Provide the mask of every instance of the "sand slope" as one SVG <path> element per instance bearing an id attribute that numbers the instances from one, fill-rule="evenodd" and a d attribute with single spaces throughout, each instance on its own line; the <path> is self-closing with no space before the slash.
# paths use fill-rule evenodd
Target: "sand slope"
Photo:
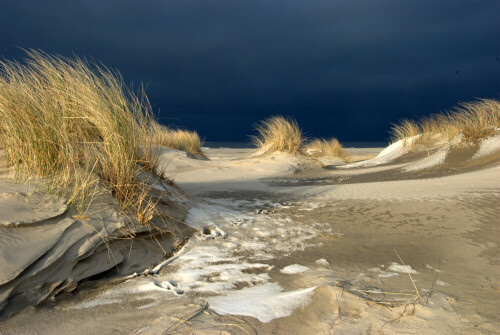
<path id="1" fill-rule="evenodd" d="M 33 192 L 36 181 L 30 184 L 16 184 L 4 174 L 0 181 L 0 314 L 4 317 L 27 306 L 34 305 L 53 297 L 60 292 L 74 290 L 80 281 L 102 277 L 122 277 L 147 268 L 165 257 L 165 252 L 170 253 L 180 247 L 190 235 L 190 228 L 181 223 L 186 214 L 186 208 L 179 206 L 170 206 L 171 219 L 161 223 L 154 229 L 136 224 L 125 216 L 119 214 L 118 206 L 110 194 L 104 194 L 82 215 L 67 208 L 63 200 L 39 191 Z M 156 241 L 152 238 L 151 231 L 158 236 Z M 130 238 L 136 234 L 136 240 Z"/>

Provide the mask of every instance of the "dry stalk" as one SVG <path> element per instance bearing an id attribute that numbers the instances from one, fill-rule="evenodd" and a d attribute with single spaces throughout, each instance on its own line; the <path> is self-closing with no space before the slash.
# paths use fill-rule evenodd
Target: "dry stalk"
<path id="1" fill-rule="evenodd" d="M 404 262 L 399 255 L 395 249 L 392 250 L 396 253 L 396 254 L 399 259 L 404 266 L 407 273 L 415 289 L 416 294 L 418 298 L 422 299 L 422 296 L 421 296 L 417 287 L 410 273 L 409 272 L 407 267 Z"/>

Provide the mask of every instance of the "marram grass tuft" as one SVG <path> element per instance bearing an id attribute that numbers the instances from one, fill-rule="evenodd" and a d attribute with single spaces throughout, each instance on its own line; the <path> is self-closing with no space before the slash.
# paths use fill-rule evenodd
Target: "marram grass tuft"
<path id="1" fill-rule="evenodd" d="M 141 213 L 140 221 L 145 222 L 151 218 L 151 204 L 146 200 L 147 186 L 138 182 L 137 177 L 141 170 L 141 164 L 153 156 L 143 141 L 152 124 L 150 105 L 144 93 L 135 94 L 125 86 L 120 74 L 100 65 L 76 57 L 70 58 L 49 55 L 39 51 L 27 51 L 27 58 L 24 63 L 9 61 L 0 61 L 0 145 L 4 150 L 8 163 L 12 165 L 18 179 L 25 179 L 31 176 L 45 177 L 49 182 L 51 190 L 67 197 L 69 204 L 74 204 L 81 208 L 100 188 L 103 183 L 125 207 Z"/>
<path id="2" fill-rule="evenodd" d="M 197 132 L 181 129 L 172 129 L 155 123 L 151 130 L 151 134 L 150 141 L 155 144 L 186 152 L 195 157 L 205 157 L 201 148 L 202 142 Z"/>
<path id="3" fill-rule="evenodd" d="M 392 142 L 400 140 L 404 142 L 409 138 L 417 135 L 421 135 L 415 143 L 424 141 L 434 135 L 438 136 L 443 140 L 448 141 L 460 134 L 464 134 L 463 141 L 470 143 L 476 142 L 481 139 L 493 135 L 498 127 L 500 127 L 500 101 L 493 99 L 478 99 L 478 100 L 461 104 L 457 107 L 448 112 L 423 118 L 418 121 L 403 120 L 398 125 L 394 125 L 392 129 Z"/>
<path id="4" fill-rule="evenodd" d="M 328 139 L 315 139 L 309 142 L 306 146 L 306 152 L 309 156 L 314 157 L 330 157 L 332 158 L 337 157 L 343 160 L 348 159 L 348 154 L 343 148 L 339 141 L 335 138 Z"/>
<path id="5" fill-rule="evenodd" d="M 262 153 L 279 151 L 290 153 L 300 153 L 303 145 L 304 138 L 300 129 L 296 121 L 290 118 L 286 118 L 282 116 L 273 116 L 261 122 L 256 128 L 258 132 L 258 135 L 252 137 L 253 142 Z"/>

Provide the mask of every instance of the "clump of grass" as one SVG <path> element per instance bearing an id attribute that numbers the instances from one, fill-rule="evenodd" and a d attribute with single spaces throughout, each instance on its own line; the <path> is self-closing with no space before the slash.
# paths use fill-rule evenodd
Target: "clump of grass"
<path id="1" fill-rule="evenodd" d="M 22 180 L 31 176 L 46 177 L 50 184 L 50 190 L 68 197 L 68 204 L 83 205 L 91 195 L 99 191 L 100 184 L 104 184 L 126 208 L 136 211 L 141 222 L 150 220 L 153 207 L 147 197 L 147 185 L 141 184 L 137 178 L 141 170 L 140 165 L 154 156 L 142 141 L 151 124 L 151 108 L 145 94 L 135 94 L 125 86 L 119 73 L 75 57 L 71 59 L 47 54 L 37 51 L 27 51 L 27 58 L 24 64 L 14 61 L 0 61 L 0 144 L 3 148 L 7 161 L 13 166 L 16 176 Z"/>
<path id="2" fill-rule="evenodd" d="M 422 134 L 421 126 L 417 122 L 408 120 L 402 120 L 398 125 L 394 125 L 392 129 L 391 128 L 392 141 L 395 142 L 402 140 L 405 145 L 407 140 L 408 139 L 418 135 Z"/>
<path id="3" fill-rule="evenodd" d="M 184 151 L 194 156 L 198 156 L 204 157 L 201 147 L 202 146 L 202 142 L 197 132 L 180 129 L 173 129 L 157 124 L 155 124 L 152 128 L 150 141 L 155 144 L 168 147 L 174 149 Z"/>
<path id="4" fill-rule="evenodd" d="M 303 135 L 296 121 L 290 118 L 286 118 L 282 116 L 273 116 L 261 122 L 256 128 L 259 135 L 251 137 L 253 142 L 261 152 L 271 152 L 280 151 L 294 154 L 297 153 L 301 153 L 301 149 L 304 141 Z"/>
<path id="5" fill-rule="evenodd" d="M 496 128 L 500 127 L 500 101 L 493 99 L 480 99 L 472 102 L 462 103 L 450 111 L 438 115 L 434 115 L 415 121 L 404 120 L 392 128 L 392 141 L 395 142 L 401 139 L 405 144 L 407 139 L 417 135 L 421 135 L 414 143 L 422 142 L 428 139 L 432 136 L 438 136 L 443 140 L 448 141 L 459 134 L 463 134 L 463 140 L 467 143 L 473 143 L 483 138 L 489 137 L 495 133 Z"/>
<path id="6" fill-rule="evenodd" d="M 307 153 L 312 157 L 336 157 L 340 158 L 344 160 L 348 159 L 349 155 L 343 148 L 339 141 L 333 137 L 329 139 L 315 139 L 307 144 L 305 148 Z"/>
<path id="7" fill-rule="evenodd" d="M 500 103 L 498 100 L 488 99 L 483 99 L 478 101 L 461 104 L 460 107 L 456 108 L 452 116 L 455 125 L 465 137 L 468 141 L 476 141 L 483 138 L 491 136 L 495 133 L 496 129 L 500 127 Z"/>

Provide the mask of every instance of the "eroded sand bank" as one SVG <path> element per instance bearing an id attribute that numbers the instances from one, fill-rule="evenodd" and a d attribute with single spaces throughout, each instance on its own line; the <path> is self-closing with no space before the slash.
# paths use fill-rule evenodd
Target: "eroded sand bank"
<path id="1" fill-rule="evenodd" d="M 184 221 L 196 229 L 195 236 L 171 259 L 145 274 L 123 281 L 77 288 L 73 294 L 58 294 L 54 299 L 26 309 L 1 321 L 0 332 L 8 334 L 86 334 L 90 333 L 153 334 L 489 334 L 500 332 L 499 269 L 500 252 L 499 243 L 500 153 L 498 149 L 488 151 L 480 145 L 468 151 L 450 151 L 443 156 L 438 149 L 412 154 L 401 153 L 384 162 L 379 156 L 378 165 L 360 163 L 344 169 L 339 162 L 325 161 L 321 164 L 304 158 L 280 154 L 269 156 L 251 156 L 247 149 L 212 149 L 206 151 L 209 161 L 192 160 L 181 152 L 165 149 L 161 159 L 164 169 L 187 194 L 186 201 L 191 205 Z M 381 148 L 362 152 L 378 154 Z"/>

